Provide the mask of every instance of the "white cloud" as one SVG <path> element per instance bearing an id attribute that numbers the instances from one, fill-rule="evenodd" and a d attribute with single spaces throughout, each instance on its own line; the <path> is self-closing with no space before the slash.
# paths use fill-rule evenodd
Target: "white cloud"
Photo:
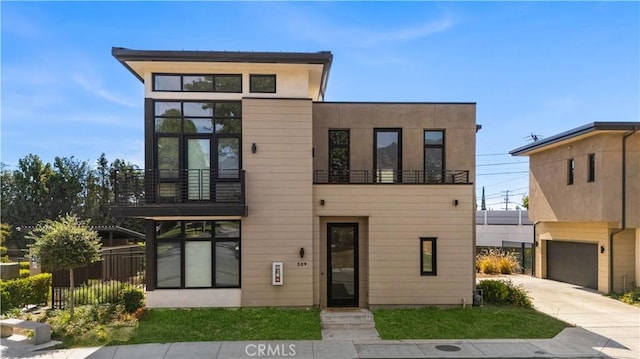
<path id="1" fill-rule="evenodd" d="M 277 13 L 282 14 L 270 20 L 277 28 L 281 28 L 286 31 L 288 35 L 335 47 L 336 44 L 340 44 L 344 47 L 350 48 L 355 47 L 364 48 L 398 42 L 407 42 L 423 38 L 446 31 L 454 27 L 457 23 L 449 16 L 444 16 L 438 19 L 428 20 L 407 27 L 385 29 L 379 24 L 374 28 L 338 23 L 331 19 L 324 18 L 317 12 L 311 14 L 283 5 Z"/>
<path id="2" fill-rule="evenodd" d="M 93 95 L 112 102 L 132 108 L 137 107 L 137 104 L 129 100 L 119 96 L 107 90 L 97 81 L 89 79 L 95 79 L 95 77 L 88 78 L 78 73 L 72 74 L 72 77 L 74 82 L 78 84 L 86 91 Z"/>

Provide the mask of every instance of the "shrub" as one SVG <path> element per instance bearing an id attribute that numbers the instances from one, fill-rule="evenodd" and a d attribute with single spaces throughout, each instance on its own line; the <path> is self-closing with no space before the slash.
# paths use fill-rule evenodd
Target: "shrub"
<path id="1" fill-rule="evenodd" d="M 478 272 L 488 274 L 508 274 L 519 273 L 521 270 L 521 266 L 515 254 L 511 252 L 503 251 L 500 249 L 497 248 L 493 249 L 483 249 L 476 257 L 476 268 Z"/>
<path id="2" fill-rule="evenodd" d="M 19 278 L 28 278 L 30 275 L 30 269 L 19 269 Z"/>
<path id="3" fill-rule="evenodd" d="M 2 310 L 3 312 L 16 307 L 23 307 L 29 304 L 48 304 L 51 285 L 51 273 L 43 273 L 38 275 L 6 281 L 0 281 L 0 294 L 2 302 Z"/>
<path id="4" fill-rule="evenodd" d="M 520 285 L 515 285 L 509 280 L 505 281 L 501 280 L 481 280 L 477 286 L 483 290 L 484 300 L 485 303 L 499 305 L 510 305 L 529 308 L 533 306 L 530 298 L 523 287 Z"/>
<path id="5" fill-rule="evenodd" d="M 130 287 L 123 290 L 122 296 L 122 300 L 125 310 L 129 313 L 133 313 L 144 306 L 144 293 L 140 288 Z"/>
<path id="6" fill-rule="evenodd" d="M 619 297 L 618 299 L 623 302 L 629 304 L 636 305 L 640 305 L 640 287 L 636 287 L 636 288 L 626 292 Z"/>
<path id="7" fill-rule="evenodd" d="M 19 264 L 19 268 L 22 270 L 30 270 L 30 262 L 28 261 L 20 261 Z"/>

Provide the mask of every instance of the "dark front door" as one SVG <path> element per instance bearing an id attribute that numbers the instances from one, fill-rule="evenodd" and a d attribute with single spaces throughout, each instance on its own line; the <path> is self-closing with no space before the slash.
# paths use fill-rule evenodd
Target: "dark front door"
<path id="1" fill-rule="evenodd" d="M 327 268 L 327 293 L 328 299 L 327 303 L 329 307 L 358 307 L 358 223 L 329 223 L 327 226 L 327 254 L 328 261 Z"/>

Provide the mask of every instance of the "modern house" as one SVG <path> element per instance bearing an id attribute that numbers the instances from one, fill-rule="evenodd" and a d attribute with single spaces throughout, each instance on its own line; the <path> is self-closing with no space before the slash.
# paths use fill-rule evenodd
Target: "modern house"
<path id="1" fill-rule="evenodd" d="M 326 307 L 366 307 L 408 305 L 470 305 L 475 287 L 474 260 L 475 200 L 475 138 L 477 129 L 474 103 L 385 103 L 323 102 L 333 58 L 331 52 L 303 53 L 184 51 L 154 51 L 113 48 L 112 55 L 144 84 L 145 171 L 117 173 L 115 184 L 117 203 L 112 212 L 117 216 L 145 218 L 147 243 L 147 305 L 151 307 L 247 307 L 251 306 Z"/>
<path id="2" fill-rule="evenodd" d="M 638 285 L 640 271 L 640 122 L 594 122 L 527 145 L 511 151 L 512 155 L 530 157 L 529 217 L 534 223 L 536 276 L 575 284 L 596 289 L 602 292 L 622 292 Z"/>

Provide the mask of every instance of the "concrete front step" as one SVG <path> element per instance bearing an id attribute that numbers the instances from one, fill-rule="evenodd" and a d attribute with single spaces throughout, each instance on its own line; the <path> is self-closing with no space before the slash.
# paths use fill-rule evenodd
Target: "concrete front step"
<path id="1" fill-rule="evenodd" d="M 322 326 L 325 329 L 339 329 L 346 330 L 373 329 L 375 328 L 375 324 L 372 313 L 367 310 L 361 309 L 355 309 L 353 310 L 339 310 L 341 311 L 324 310 L 321 312 Z"/>

